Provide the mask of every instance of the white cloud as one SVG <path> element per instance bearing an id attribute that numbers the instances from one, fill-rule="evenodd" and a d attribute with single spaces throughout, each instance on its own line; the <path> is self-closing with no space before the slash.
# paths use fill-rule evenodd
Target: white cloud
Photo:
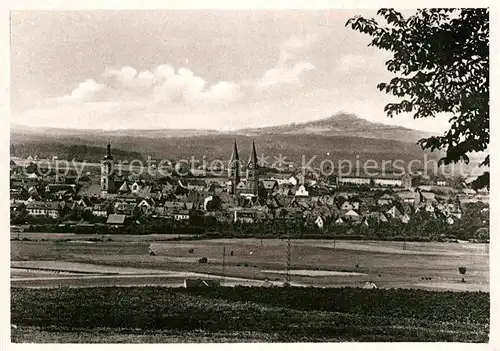
<path id="1" fill-rule="evenodd" d="M 232 101 L 237 100 L 242 97 L 243 94 L 240 89 L 240 86 L 241 85 L 229 82 L 223 81 L 211 86 L 209 90 L 201 93 L 202 100 L 207 101 Z"/>
<path id="2" fill-rule="evenodd" d="M 137 72 L 133 67 L 127 66 L 125 66 L 120 69 L 115 69 L 107 67 L 105 69 L 102 75 L 104 77 L 115 77 L 124 82 L 132 80 L 136 76 Z"/>
<path id="3" fill-rule="evenodd" d="M 112 89 L 116 90 L 115 93 L 130 91 L 135 92 L 149 92 L 155 83 L 155 75 L 149 71 L 142 71 L 139 74 L 135 68 L 129 66 L 125 66 L 119 69 L 107 67 L 101 75 L 107 85 L 109 85 Z"/>
<path id="4" fill-rule="evenodd" d="M 256 84 L 258 88 L 262 88 L 279 84 L 294 84 L 300 82 L 299 76 L 304 72 L 315 69 L 314 65 L 308 62 L 298 62 L 289 68 L 285 67 L 276 67 L 266 71 L 260 80 Z"/>
<path id="5" fill-rule="evenodd" d="M 98 83 L 93 79 L 89 79 L 84 82 L 80 83 L 77 88 L 76 88 L 69 94 L 64 96 L 59 99 L 60 102 L 66 102 L 71 103 L 75 102 L 77 103 L 82 102 L 89 101 L 97 97 L 99 93 L 105 90 L 106 86 L 103 84 Z"/>
<path id="6" fill-rule="evenodd" d="M 202 102 L 228 102 L 235 101 L 242 96 L 238 84 L 224 81 L 207 86 L 206 81 L 187 68 L 181 67 L 176 71 L 170 65 L 164 64 L 156 67 L 153 71 L 147 70 L 139 72 L 133 67 L 127 66 L 120 68 L 106 67 L 100 78 L 101 82 L 97 82 L 93 79 L 89 79 L 81 84 L 70 94 L 61 99 L 67 102 L 78 102 L 99 101 L 103 99 L 104 93 L 98 96 L 97 92 L 106 91 L 106 100 L 113 101 L 148 100 L 152 103 L 179 103 Z"/>
<path id="7" fill-rule="evenodd" d="M 255 83 L 255 85 L 258 90 L 282 84 L 296 84 L 300 83 L 300 75 L 305 72 L 316 69 L 312 63 L 304 60 L 308 58 L 310 46 L 314 38 L 310 36 L 305 38 L 301 38 L 293 37 L 281 44 L 280 53 L 274 67 L 266 71 Z"/>

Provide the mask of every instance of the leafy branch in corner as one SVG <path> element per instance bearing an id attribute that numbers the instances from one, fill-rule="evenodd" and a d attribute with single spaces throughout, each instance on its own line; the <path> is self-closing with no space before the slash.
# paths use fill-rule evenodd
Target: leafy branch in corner
<path id="1" fill-rule="evenodd" d="M 445 155 L 439 162 L 445 165 L 462 161 L 468 163 L 470 154 L 474 152 L 488 152 L 490 130 L 489 125 L 489 10 L 484 8 L 450 9 L 420 9 L 413 15 L 406 18 L 397 10 L 384 8 L 376 13 L 385 19 L 386 24 L 381 25 L 374 19 L 355 16 L 347 21 L 346 26 L 372 37 L 370 45 L 393 53 L 393 57 L 385 63 L 387 69 L 396 75 L 387 83 L 381 83 L 377 86 L 379 90 L 400 98 L 400 102 L 387 104 L 384 109 L 389 117 L 402 113 L 413 113 L 414 119 L 433 117 L 444 112 L 449 115 L 449 128 L 443 135 L 426 138 L 418 141 L 422 148 L 432 150 L 445 150 Z M 486 172 L 474 181 L 473 187 L 489 187 L 489 172 Z M 481 162 L 481 166 L 489 166 L 489 155 Z"/>

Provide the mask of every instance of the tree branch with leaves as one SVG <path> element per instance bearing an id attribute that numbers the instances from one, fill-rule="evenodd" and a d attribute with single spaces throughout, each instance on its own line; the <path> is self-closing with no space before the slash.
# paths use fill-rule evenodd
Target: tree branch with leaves
<path id="1" fill-rule="evenodd" d="M 390 82 L 378 84 L 377 89 L 400 98 L 399 102 L 387 104 L 384 109 L 389 117 L 402 113 L 412 113 L 415 119 L 432 117 L 444 113 L 450 115 L 449 128 L 443 135 L 420 139 L 419 144 L 425 149 L 445 151 L 445 156 L 440 159 L 440 163 L 445 165 L 462 161 L 468 163 L 472 152 L 487 152 L 489 141 L 489 10 L 484 8 L 448 9 L 420 9 L 414 14 L 406 18 L 397 10 L 384 8 L 376 12 L 386 20 L 382 25 L 374 19 L 355 16 L 347 21 L 346 26 L 372 37 L 370 45 L 393 53 L 393 57 L 385 63 L 387 69 L 396 75 Z M 475 180 L 473 186 L 477 188 L 489 187 L 489 172 L 485 172 Z M 479 165 L 489 167 L 489 154 Z"/>

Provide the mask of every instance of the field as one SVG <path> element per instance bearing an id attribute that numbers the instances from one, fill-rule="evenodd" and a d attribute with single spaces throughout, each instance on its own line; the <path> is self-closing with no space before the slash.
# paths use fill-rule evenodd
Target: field
<path id="1" fill-rule="evenodd" d="M 11 282 L 15 287 L 61 286 L 149 285 L 182 285 L 185 277 L 207 275 L 224 276 L 223 283 L 281 284 L 286 280 L 287 245 L 286 240 L 274 239 L 260 239 L 174 240 L 176 236 L 142 236 L 120 235 L 115 236 L 56 234 L 34 234 L 21 234 L 20 240 L 11 240 L 11 259 L 12 263 Z M 435 290 L 474 291 L 489 291 L 489 257 L 488 246 L 480 244 L 438 243 L 406 243 L 405 250 L 401 242 L 306 240 L 291 240 L 290 265 L 290 280 L 292 285 L 326 287 L 351 286 L 361 286 L 368 281 L 373 281 L 380 288 L 419 288 Z M 458 271 L 459 266 L 466 266 L 465 283 Z M 65 273 L 87 273 L 86 277 L 65 276 Z M 207 263 L 198 263 L 201 257 L 207 257 Z M 151 248 L 155 256 L 147 254 Z M 147 271 L 136 272 L 139 268 Z M 224 246 L 226 254 L 223 258 Z"/>
<path id="2" fill-rule="evenodd" d="M 104 288 L 70 289 L 12 289 L 12 342 L 125 342 L 129 343 L 206 342 L 256 342 L 397 341 L 432 341 L 487 342 L 489 333 L 489 294 L 483 293 L 431 292 L 420 290 L 370 290 L 355 288 L 259 288 L 255 287 L 219 288 L 185 288 L 168 289 L 155 287 L 127 288 L 108 287 Z"/>
<path id="3" fill-rule="evenodd" d="M 230 239 L 198 240 L 170 235 L 89 235 L 22 233 L 12 233 L 11 240 L 12 335 L 13 342 L 125 342 L 129 343 L 188 342 L 365 341 L 450 341 L 483 342 L 488 340 L 489 318 L 489 247 L 483 244 L 378 242 L 372 241 L 290 240 L 289 270 L 287 270 L 287 241 L 279 239 Z M 222 287 L 201 289 L 183 288 L 186 279 L 196 279 L 203 282 L 218 281 Z M 361 289 L 368 282 L 374 282 L 379 289 Z M 462 276 L 457 270 L 464 265 L 468 271 Z M 207 258 L 207 263 L 199 263 L 200 258 Z M 284 287 L 287 279 L 292 287 Z"/>

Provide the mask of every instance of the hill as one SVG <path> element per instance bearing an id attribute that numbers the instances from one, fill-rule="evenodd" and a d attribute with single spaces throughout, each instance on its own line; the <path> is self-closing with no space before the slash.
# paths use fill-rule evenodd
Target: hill
<path id="1" fill-rule="evenodd" d="M 351 136 L 378 139 L 403 141 L 408 142 L 415 142 L 424 137 L 428 137 L 430 133 L 425 132 L 388 124 L 376 123 L 360 118 L 352 114 L 344 113 L 339 113 L 330 117 L 304 123 L 296 123 L 260 128 L 252 128 L 237 130 L 239 134 L 251 135 L 274 134 L 308 134 L 330 136 Z"/>
<path id="2" fill-rule="evenodd" d="M 12 125 L 11 129 L 17 136 L 22 135 L 26 136 L 43 134 L 49 136 L 86 136 L 90 134 L 103 137 L 112 137 L 125 136 L 151 138 L 174 138 L 229 134 L 252 136 L 275 134 L 290 134 L 295 135 L 299 134 L 331 136 L 352 136 L 364 138 L 391 140 L 410 142 L 415 142 L 424 137 L 428 137 L 430 133 L 392 125 L 372 122 L 347 113 L 339 113 L 329 117 L 304 123 L 295 123 L 259 128 L 249 128 L 232 131 L 224 131 L 204 129 L 140 129 L 96 130 L 27 127 L 19 125 Z"/>
<path id="3" fill-rule="evenodd" d="M 74 159 L 80 161 L 86 160 L 90 162 L 100 162 L 106 152 L 105 147 L 72 144 L 69 139 L 66 144 L 53 140 L 47 141 L 36 141 L 17 143 L 12 144 L 10 152 L 11 156 L 16 157 L 26 158 L 30 156 L 34 157 L 35 155 L 42 159 L 49 158 L 53 156 L 57 156 L 61 159 L 68 160 L 72 160 Z M 114 149 L 113 153 L 115 160 L 143 159 L 142 155 L 137 152 L 133 152 L 120 149 Z"/>
<path id="4" fill-rule="evenodd" d="M 267 160 L 271 165 L 281 155 L 296 165 L 300 165 L 316 155 L 316 166 L 324 159 L 332 160 L 336 164 L 338 160 L 365 161 L 370 159 L 380 163 L 384 160 L 402 160 L 406 163 L 412 160 L 422 160 L 425 154 L 415 142 L 427 133 L 399 127 L 370 122 L 350 114 L 341 113 L 324 119 L 303 123 L 261 128 L 243 129 L 230 132 L 211 130 L 171 130 L 167 129 L 151 130 L 71 130 L 52 128 L 35 128 L 12 126 L 11 131 L 12 156 L 24 157 L 42 152 L 56 154 L 60 157 L 70 155 L 75 158 L 92 160 L 103 155 L 106 143 L 110 141 L 114 150 L 120 150 L 120 158 L 129 160 L 149 156 L 158 159 L 174 160 L 195 158 L 201 160 L 203 156 L 209 161 L 216 159 L 228 160 L 231 154 L 233 142 L 237 140 L 242 160 L 247 159 L 252 141 L 256 143 L 258 155 L 268 156 Z M 71 145 L 77 145 L 90 147 L 86 151 L 81 148 L 82 156 L 65 148 Z M 437 153 L 428 153 L 431 159 L 437 157 Z"/>
<path id="5" fill-rule="evenodd" d="M 417 144 L 398 141 L 348 136 L 339 136 L 276 134 L 268 134 L 252 136 L 229 134 L 199 136 L 188 138 L 184 137 L 168 138 L 152 138 L 133 136 L 116 136 L 107 134 L 71 136 L 55 136 L 45 135 L 41 137 L 30 135 L 29 137 L 12 134 L 12 156 L 25 157 L 39 153 L 49 153 L 64 157 L 70 154 L 68 147 L 72 145 L 86 145 L 99 160 L 105 152 L 105 147 L 107 140 L 112 140 L 113 154 L 117 153 L 116 149 L 121 150 L 127 154 L 118 155 L 117 159 L 134 159 L 150 156 L 157 159 L 166 159 L 170 160 L 189 159 L 193 156 L 200 161 L 204 157 L 209 161 L 216 159 L 227 161 L 230 157 L 234 141 L 237 140 L 242 160 L 247 160 L 249 154 L 252 141 L 255 141 L 259 157 L 263 154 L 272 165 L 280 155 L 300 166 L 304 157 L 306 162 L 317 154 L 314 165 L 318 166 L 323 159 L 331 160 L 337 164 L 338 160 L 350 160 L 351 162 L 373 160 L 379 163 L 385 160 L 391 161 L 401 159 L 406 163 L 412 160 L 423 160 L 424 153 Z M 83 159 L 96 160 L 87 153 L 78 156 L 72 153 L 72 157 Z M 435 154 L 430 154 L 431 158 L 435 158 Z"/>

